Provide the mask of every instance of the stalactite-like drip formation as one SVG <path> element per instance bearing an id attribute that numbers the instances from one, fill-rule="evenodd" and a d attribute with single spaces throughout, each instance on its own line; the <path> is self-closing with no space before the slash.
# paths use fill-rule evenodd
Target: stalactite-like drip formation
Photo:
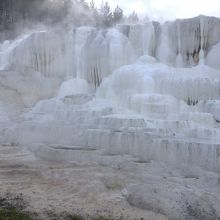
<path id="1" fill-rule="evenodd" d="M 160 35 L 159 44 L 157 49 L 157 53 L 156 58 L 161 61 L 170 65 L 178 66 L 191 67 L 198 64 L 200 60 L 204 60 L 211 47 L 219 42 L 220 36 L 220 19 L 212 17 L 201 16 L 189 19 L 180 19 L 173 22 L 167 22 L 161 27 L 162 31 Z"/>
<path id="2" fill-rule="evenodd" d="M 119 32 L 115 30 L 100 30 L 92 28 L 87 28 L 87 30 L 84 28 L 80 28 L 76 30 L 74 38 L 79 44 L 75 50 L 74 54 L 76 55 L 77 71 L 77 77 L 82 78 L 88 81 L 92 85 L 96 88 L 99 86 L 103 78 L 107 76 L 115 69 L 125 64 L 129 63 L 133 60 L 132 47 L 128 39 L 123 35 Z M 84 36 L 84 40 L 80 42 L 81 34 L 86 31 L 87 35 Z"/>
<path id="3" fill-rule="evenodd" d="M 141 24 L 122 24 L 118 25 L 114 28 L 102 30 L 94 27 L 82 27 L 76 28 L 65 36 L 61 34 L 43 31 L 33 33 L 17 40 L 8 47 L 3 45 L 0 54 L 1 68 L 8 66 L 15 66 L 29 68 L 41 73 L 48 78 L 56 76 L 63 78 L 66 76 L 78 77 L 86 80 L 96 89 L 106 76 L 110 75 L 114 70 L 123 65 L 129 64 L 137 60 L 140 56 L 147 55 L 155 57 L 157 61 L 176 67 L 191 67 L 200 64 L 207 64 L 215 68 L 220 69 L 218 57 L 217 53 L 220 53 L 220 48 L 218 44 L 220 40 L 220 19 L 212 17 L 200 16 L 195 18 L 178 20 L 161 24 L 154 22 L 148 22 Z"/>
<path id="4" fill-rule="evenodd" d="M 184 100 L 187 104 L 192 105 L 196 105 L 199 101 L 204 100 L 220 99 L 219 89 L 220 87 L 220 80 L 218 79 L 213 80 L 206 77 L 199 76 L 194 78 L 185 78 L 183 75 L 182 78 L 175 77 L 162 79 L 159 83 L 158 89 L 160 93 L 165 94 L 169 94 L 177 98 L 178 99 Z"/>
<path id="5" fill-rule="evenodd" d="M 66 53 L 66 49 L 62 49 L 65 42 L 61 40 L 60 36 L 54 33 L 51 33 L 42 31 L 40 32 L 36 32 L 32 33 L 26 37 L 23 41 L 14 45 L 14 46 L 7 55 L 7 59 L 9 60 L 8 67 L 15 66 L 24 68 L 28 68 L 41 73 L 46 77 L 50 78 L 51 77 L 61 77 L 65 76 L 66 64 L 65 59 Z"/>

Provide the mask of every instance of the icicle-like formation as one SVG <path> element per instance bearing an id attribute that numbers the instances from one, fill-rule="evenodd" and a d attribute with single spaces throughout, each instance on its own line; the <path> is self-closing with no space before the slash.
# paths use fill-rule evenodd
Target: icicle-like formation
<path id="1" fill-rule="evenodd" d="M 83 27 L 75 28 L 71 33 L 69 32 L 63 36 L 58 35 L 57 33 L 41 31 L 26 35 L 12 43 L 8 42 L 3 43 L 0 48 L 0 69 L 9 69 L 14 67 L 12 66 L 29 68 L 35 71 L 40 72 L 47 77 L 60 77 L 65 78 L 65 76 L 77 77 L 84 79 L 94 87 L 92 88 L 97 88 L 105 77 L 111 74 L 114 70 L 123 65 L 130 64 L 143 55 L 147 55 L 155 57 L 160 62 L 176 67 L 191 67 L 200 64 L 207 64 L 215 68 L 220 69 L 218 55 L 220 53 L 218 44 L 220 40 L 220 19 L 212 17 L 200 16 L 195 18 L 179 20 L 162 24 L 154 22 L 149 22 L 142 24 L 128 24 L 118 25 L 114 28 L 110 29 L 100 29 L 92 27 Z"/>
<path id="2" fill-rule="evenodd" d="M 24 36 L 12 42 L 8 41 L 3 41 L 5 42 L 1 45 L 0 52 L 0 70 L 9 69 L 11 64 L 10 61 L 11 61 L 10 58 L 12 55 L 15 49 L 25 41 L 28 37 L 28 35 L 24 35 Z"/>
<path id="3" fill-rule="evenodd" d="M 103 78 L 109 75 L 115 69 L 134 60 L 132 47 L 127 37 L 116 30 L 112 29 L 108 30 L 100 30 L 93 28 L 84 27 L 76 29 L 74 33 L 75 45 L 75 58 L 76 65 L 77 77 L 82 78 L 86 80 L 96 88 L 99 86 Z"/>
<path id="4" fill-rule="evenodd" d="M 192 106 L 196 105 L 199 101 L 204 100 L 213 100 L 220 99 L 220 77 L 218 71 L 201 64 L 201 65 L 191 68 L 171 68 L 168 70 L 169 74 L 167 72 L 163 77 L 155 78 L 156 84 L 156 91 L 163 94 L 169 94 L 177 98 L 185 101 L 188 105 Z"/>
<path id="5" fill-rule="evenodd" d="M 179 99 L 185 100 L 185 102 L 189 105 L 196 105 L 200 100 L 219 99 L 220 97 L 219 91 L 220 85 L 220 81 L 219 79 L 215 79 L 204 77 L 200 76 L 202 77 L 190 78 L 178 78 L 174 77 L 162 79 L 158 85 L 160 93 L 165 94 L 170 94 L 174 96 Z"/>
<path id="6" fill-rule="evenodd" d="M 159 24 L 154 22 L 150 22 L 143 24 L 130 24 L 118 25 L 117 29 L 127 37 L 131 43 L 134 51 L 134 54 L 137 58 L 143 55 L 148 55 L 153 56 L 159 61 L 167 64 L 171 66 L 184 67 L 191 67 L 196 65 L 199 63 L 204 63 L 206 57 L 211 47 L 218 43 L 220 40 L 220 18 L 201 16 L 189 19 L 179 19 L 173 22 L 167 22 L 163 24 Z"/>
<path id="7" fill-rule="evenodd" d="M 172 50 L 175 55 L 181 54 L 183 61 L 186 66 L 190 67 L 196 64 L 200 61 L 204 59 L 208 52 L 211 47 L 220 41 L 220 19 L 212 17 L 200 16 L 195 18 L 189 19 L 178 20 L 173 23 L 173 31 L 169 31 L 169 37 L 168 37 L 173 45 Z M 176 37 L 177 41 L 175 41 L 171 36 L 176 33 Z"/>
<path id="8" fill-rule="evenodd" d="M 159 35 L 159 43 L 156 49 L 156 58 L 160 61 L 164 63 L 168 64 L 172 66 L 183 67 L 191 67 L 199 63 L 199 61 L 204 60 L 204 59 L 211 47 L 220 41 L 220 19 L 212 17 L 200 16 L 195 18 L 187 19 L 180 19 L 173 22 L 167 22 L 161 26 L 161 31 Z"/>
<path id="9" fill-rule="evenodd" d="M 159 41 L 158 45 L 156 49 L 156 57 L 159 62 L 165 63 L 170 65 L 173 66 L 177 55 L 174 51 L 176 50 L 176 45 L 175 45 L 177 37 L 175 40 L 173 34 L 175 33 L 173 29 L 173 23 L 167 22 L 161 28 L 160 36 L 159 37 Z"/>
<path id="10" fill-rule="evenodd" d="M 129 40 L 133 48 L 135 56 L 138 58 L 141 56 L 146 55 L 154 56 L 155 54 L 155 30 L 152 22 L 147 22 L 149 23 L 142 24 L 122 25 L 118 25 L 117 28 L 118 30 L 128 37 Z"/>
<path id="11" fill-rule="evenodd" d="M 3 56 L 7 57 L 7 62 L 5 62 L 4 68 L 10 69 L 19 68 L 29 68 L 35 71 L 42 73 L 46 77 L 59 77 L 64 75 L 66 71 L 67 64 L 65 58 L 66 54 L 65 47 L 65 40 L 62 41 L 60 37 L 54 33 L 43 31 L 35 32 L 20 39 L 9 45 L 2 53 L 4 52 Z"/>

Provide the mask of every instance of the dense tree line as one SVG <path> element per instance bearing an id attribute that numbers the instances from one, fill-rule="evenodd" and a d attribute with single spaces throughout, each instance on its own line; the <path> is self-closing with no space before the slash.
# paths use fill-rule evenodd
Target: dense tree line
<path id="1" fill-rule="evenodd" d="M 78 1 L 71 1 L 72 6 L 69 12 L 69 19 L 70 23 L 71 21 L 76 25 L 90 25 L 102 27 L 108 27 L 112 26 L 117 23 L 122 21 L 124 17 L 123 12 L 123 10 L 117 6 L 113 12 L 107 1 L 105 2 L 103 1 L 100 6 L 96 6 L 93 0 L 91 0 L 88 4 L 88 2 L 84 0 L 80 0 Z"/>
<path id="2" fill-rule="evenodd" d="M 15 24 L 16 26 L 18 22 L 28 23 L 35 22 L 51 23 L 55 23 L 59 22 L 65 18 L 67 13 L 70 2 L 69 0 L 62 1 L 40 0 L 1 0 L 0 3 L 0 26 L 1 30 L 6 30 L 14 28 Z"/>
<path id="3" fill-rule="evenodd" d="M 89 25 L 103 27 L 109 27 L 114 25 L 125 20 L 125 17 L 122 10 L 118 5 L 113 11 L 110 7 L 108 3 L 103 1 L 100 6 L 96 6 L 93 0 L 89 2 L 82 0 L 0 0 L 0 33 L 10 31 L 14 32 L 19 29 L 19 30 L 25 27 L 31 28 L 33 24 L 42 23 L 46 25 L 51 25 L 51 26 L 59 24 L 73 24 L 77 26 L 84 25 Z M 137 15 L 134 11 L 128 18 L 128 21 L 132 22 L 136 22 L 138 19 Z"/>

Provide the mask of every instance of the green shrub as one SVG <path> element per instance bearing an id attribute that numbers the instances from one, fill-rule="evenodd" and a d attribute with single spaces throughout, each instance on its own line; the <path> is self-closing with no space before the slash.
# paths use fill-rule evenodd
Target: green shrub
<path id="1" fill-rule="evenodd" d="M 23 212 L 16 209 L 0 209 L 0 220 L 32 220 L 32 219 L 28 214 Z"/>
<path id="2" fill-rule="evenodd" d="M 85 220 L 85 218 L 79 215 L 68 215 L 66 218 L 66 220 Z"/>

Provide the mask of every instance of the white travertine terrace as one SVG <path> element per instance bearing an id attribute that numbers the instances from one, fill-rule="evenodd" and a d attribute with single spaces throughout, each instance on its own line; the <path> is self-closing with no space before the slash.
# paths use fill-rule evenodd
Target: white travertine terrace
<path id="1" fill-rule="evenodd" d="M 161 24 L 154 22 L 150 22 L 143 24 L 122 24 L 110 29 L 99 29 L 92 27 L 79 27 L 68 33 L 61 33 L 44 31 L 36 32 L 23 36 L 12 42 L 7 41 L 0 45 L 0 124 L 0 144 L 12 143 L 17 145 L 28 146 L 36 155 L 49 160 L 53 158 L 71 160 L 72 154 L 60 153 L 57 146 L 75 147 L 93 152 L 100 152 L 91 157 L 81 152 L 75 156 L 79 160 L 89 160 L 101 163 L 101 155 L 128 155 L 141 161 L 169 164 L 168 166 L 189 168 L 195 174 L 199 169 L 204 171 L 206 175 L 215 179 L 216 196 L 211 202 L 210 195 L 205 198 L 203 204 L 200 199 L 201 188 L 209 189 L 207 185 L 200 185 L 194 196 L 179 183 L 173 182 L 163 186 L 157 183 L 156 187 L 159 193 L 154 195 L 151 183 L 139 182 L 135 185 L 129 185 L 125 187 L 124 195 L 130 204 L 146 209 L 150 207 L 155 211 L 164 213 L 172 219 L 178 219 L 178 213 L 184 213 L 183 219 L 191 219 L 192 214 L 185 202 L 187 202 L 201 214 L 192 219 L 220 219 L 219 203 L 220 199 L 218 180 L 214 177 L 220 173 L 220 25 L 220 18 L 200 16 L 192 19 L 178 20 Z M 204 209 L 204 216 L 199 212 Z M 111 166 L 115 163 L 112 159 Z M 149 179 L 155 183 L 155 179 Z"/>

